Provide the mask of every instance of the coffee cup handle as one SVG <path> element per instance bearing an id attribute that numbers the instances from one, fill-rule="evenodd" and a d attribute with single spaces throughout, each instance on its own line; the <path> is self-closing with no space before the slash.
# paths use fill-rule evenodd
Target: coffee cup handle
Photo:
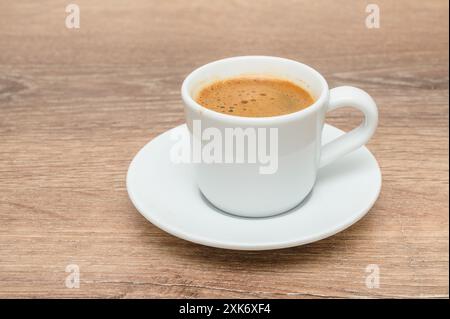
<path id="1" fill-rule="evenodd" d="M 319 167 L 323 167 L 366 144 L 373 135 L 378 124 L 378 110 L 375 101 L 364 91 L 355 87 L 345 86 L 330 89 L 330 97 L 327 112 L 342 107 L 352 107 L 363 112 L 364 116 L 364 121 L 360 126 L 332 141 L 326 144 L 322 148 Z"/>

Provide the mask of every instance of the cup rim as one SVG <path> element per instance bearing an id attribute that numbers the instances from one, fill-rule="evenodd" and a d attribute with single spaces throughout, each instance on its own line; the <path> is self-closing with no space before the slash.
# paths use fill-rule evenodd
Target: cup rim
<path id="1" fill-rule="evenodd" d="M 185 107 L 190 107 L 207 117 L 218 120 L 254 124 L 263 124 L 296 120 L 306 116 L 311 113 L 318 111 L 327 99 L 329 95 L 329 89 L 328 84 L 324 77 L 315 69 L 307 65 L 297 61 L 280 57 L 268 56 L 243 56 L 231 57 L 218 60 L 205 64 L 192 71 L 184 80 L 182 84 L 181 91 L 182 98 L 185 103 Z M 242 59 L 263 59 L 275 61 L 286 61 L 300 65 L 308 70 L 318 78 L 322 86 L 322 90 L 319 96 L 312 105 L 292 113 L 274 116 L 264 117 L 246 117 L 221 113 L 209 109 L 197 103 L 190 93 L 188 89 L 193 78 L 200 72 L 215 65 L 232 60 L 239 60 Z"/>

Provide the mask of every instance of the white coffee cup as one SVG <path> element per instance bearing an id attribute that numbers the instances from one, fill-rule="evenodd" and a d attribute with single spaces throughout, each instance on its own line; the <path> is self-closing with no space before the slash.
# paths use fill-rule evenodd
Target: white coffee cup
<path id="1" fill-rule="evenodd" d="M 201 129 L 214 128 L 224 134 L 227 128 L 256 129 L 277 129 L 277 170 L 269 174 L 262 174 L 259 163 L 239 163 L 229 164 L 221 162 L 200 162 L 195 165 L 197 185 L 204 196 L 216 207 L 231 214 L 248 217 L 263 217 L 275 215 L 287 211 L 301 203 L 310 192 L 315 184 L 317 173 L 320 168 L 340 158 L 365 144 L 375 132 L 378 121 L 377 107 L 373 99 L 365 92 L 355 87 L 343 86 L 329 90 L 327 82 L 321 74 L 307 65 L 291 60 L 277 57 L 261 56 L 241 56 L 216 61 L 200 67 L 187 76 L 183 83 L 181 92 L 185 107 L 186 122 L 191 134 L 191 141 L 196 141 L 203 147 L 208 142 L 201 140 L 202 136 L 194 133 L 194 123 L 201 123 Z M 305 109 L 289 114 L 270 117 L 240 117 L 216 112 L 202 106 L 195 101 L 195 96 L 203 86 L 217 80 L 248 75 L 270 76 L 290 80 L 310 92 L 315 99 L 315 103 Z M 340 107 L 352 107 L 363 112 L 364 120 L 362 125 L 322 147 L 321 142 L 322 132 L 327 112 Z"/>

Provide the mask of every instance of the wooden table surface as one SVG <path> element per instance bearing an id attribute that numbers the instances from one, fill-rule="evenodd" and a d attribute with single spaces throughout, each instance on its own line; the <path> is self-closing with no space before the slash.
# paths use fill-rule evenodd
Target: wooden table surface
<path id="1" fill-rule="evenodd" d="M 119 298 L 150 297 L 237 298 L 394 297 L 449 298 L 449 171 L 448 2 L 444 0 L 424 1 L 375 1 L 380 9 L 380 28 L 368 29 L 365 24 L 367 1 L 208 1 L 204 0 L 182 1 L 103 1 L 73 0 L 81 9 L 80 29 L 67 29 L 65 23 L 67 1 L 39 0 L 0 2 L 0 297 L 108 297 Z M 310 64 L 323 73 L 332 87 L 347 84 L 366 89 L 377 101 L 380 113 L 380 127 L 368 146 L 378 160 L 383 174 L 383 186 L 380 198 L 367 216 L 352 227 L 330 238 L 301 247 L 264 252 L 229 251 L 200 246 L 168 235 L 145 220 L 130 203 L 125 186 L 127 168 L 135 153 L 155 136 L 184 122 L 179 91 L 183 79 L 193 68 L 223 57 L 255 54 L 282 56 Z M 347 130 L 360 123 L 360 114 L 343 109 L 329 116 L 328 122 Z M 76 264 L 80 270 L 80 288 L 66 288 L 66 266 Z M 368 264 L 379 269 L 379 288 L 366 285 Z"/>

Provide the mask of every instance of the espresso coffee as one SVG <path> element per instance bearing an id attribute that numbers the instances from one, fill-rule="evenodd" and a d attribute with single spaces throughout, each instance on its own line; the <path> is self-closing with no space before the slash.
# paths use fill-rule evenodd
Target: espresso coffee
<path id="1" fill-rule="evenodd" d="M 237 77 L 214 82 L 202 88 L 196 97 L 196 102 L 204 107 L 214 111 L 226 114 L 245 117 L 268 117 L 282 115 L 292 113 L 306 108 L 314 103 L 314 99 L 306 90 L 290 81 L 284 79 L 265 77 Z"/>

